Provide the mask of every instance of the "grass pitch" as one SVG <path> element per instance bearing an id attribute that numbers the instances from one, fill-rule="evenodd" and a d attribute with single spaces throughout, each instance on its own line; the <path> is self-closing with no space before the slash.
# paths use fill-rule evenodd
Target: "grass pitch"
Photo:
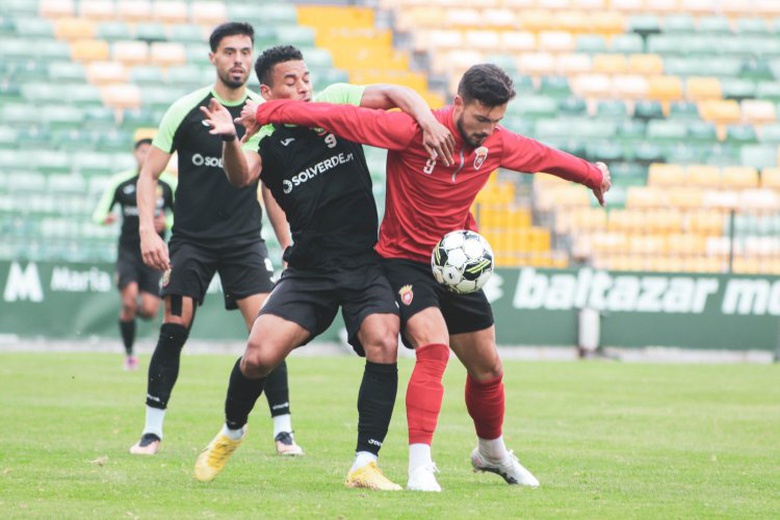
<path id="1" fill-rule="evenodd" d="M 121 354 L 37 354 L 1 353 L 0 358 L 0 513 L 3 518 L 331 518 L 335 519 L 434 518 L 615 518 L 776 518 L 780 507 L 780 367 L 765 365 L 689 365 L 505 361 L 507 399 L 506 442 L 543 484 L 538 490 L 506 485 L 497 475 L 472 473 L 468 457 L 476 439 L 463 400 L 464 371 L 456 359 L 451 360 L 445 382 L 446 396 L 433 449 L 443 493 L 379 493 L 344 488 L 343 480 L 352 461 L 356 434 L 356 398 L 363 361 L 348 357 L 320 358 L 294 356 L 289 360 L 291 399 L 297 439 L 307 452 L 303 458 L 276 457 L 266 402 L 262 397 L 250 419 L 249 437 L 214 483 L 201 484 L 191 476 L 195 458 L 220 427 L 226 386 L 234 355 L 185 355 L 166 420 L 163 450 L 155 457 L 132 456 L 127 451 L 142 432 L 147 356 L 141 357 L 142 369 L 131 374 L 121 371 Z M 406 482 L 407 451 L 403 396 L 413 361 L 401 359 L 398 404 L 380 462 L 385 474 L 402 485 Z"/>

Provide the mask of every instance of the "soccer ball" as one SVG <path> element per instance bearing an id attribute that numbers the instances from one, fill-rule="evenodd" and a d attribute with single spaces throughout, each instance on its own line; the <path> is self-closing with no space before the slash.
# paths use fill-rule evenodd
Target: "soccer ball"
<path id="1" fill-rule="evenodd" d="M 485 283 L 493 271 L 493 251 L 488 242 L 479 234 L 473 231 L 465 230 L 457 230 L 446 234 L 433 249 L 431 257 L 431 266 L 434 278 L 452 292 L 463 294 L 469 293 L 479 290 Z"/>

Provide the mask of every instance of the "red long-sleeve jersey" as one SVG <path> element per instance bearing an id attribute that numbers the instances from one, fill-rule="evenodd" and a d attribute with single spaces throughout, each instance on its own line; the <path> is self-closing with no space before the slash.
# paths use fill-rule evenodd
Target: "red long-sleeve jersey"
<path id="1" fill-rule="evenodd" d="M 453 121 L 452 105 L 433 112 L 436 119 L 450 130 L 456 141 L 455 164 L 450 166 L 431 160 L 422 143 L 422 131 L 416 121 L 406 113 L 370 109 L 353 106 L 283 100 L 260 104 L 256 114 L 259 123 L 284 123 L 321 128 L 342 138 L 388 150 L 385 213 L 376 250 L 384 257 L 401 258 L 428 263 L 433 246 L 448 232 L 459 229 L 478 230 L 470 208 L 477 194 L 487 182 L 490 174 L 498 167 L 526 173 L 544 172 L 583 184 L 591 189 L 600 188 L 603 174 L 596 166 L 582 159 L 548 147 L 534 140 L 512 132 L 499 125 L 480 147 L 472 148 L 463 141 Z"/>

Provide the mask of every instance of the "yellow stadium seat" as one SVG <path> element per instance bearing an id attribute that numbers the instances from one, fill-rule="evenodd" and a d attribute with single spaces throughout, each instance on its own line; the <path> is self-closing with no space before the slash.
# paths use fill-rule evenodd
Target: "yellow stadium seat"
<path id="1" fill-rule="evenodd" d="M 111 20 L 116 17 L 116 3 L 112 0 L 80 0 L 78 12 L 79 16 L 86 19 L 98 21 Z"/>
<path id="2" fill-rule="evenodd" d="M 421 28 L 440 28 L 442 19 L 444 15 L 444 7 L 427 5 L 425 6 L 416 6 L 412 8 L 399 11 L 396 20 L 396 28 L 401 31 L 409 31 Z"/>
<path id="3" fill-rule="evenodd" d="M 722 14 L 731 18 L 742 17 L 746 17 L 754 15 L 755 13 L 753 4 L 754 0 L 727 0 L 729 1 L 720 2 L 718 6 Z"/>
<path id="4" fill-rule="evenodd" d="M 482 10 L 482 23 L 484 27 L 496 30 L 513 30 L 520 25 L 514 11 L 506 8 L 486 8 Z"/>
<path id="5" fill-rule="evenodd" d="M 481 13 L 478 9 L 466 8 L 453 7 L 446 10 L 442 22 L 442 26 L 449 27 L 467 29 L 474 29 L 483 27 Z"/>
<path id="6" fill-rule="evenodd" d="M 593 72 L 613 75 L 626 73 L 628 69 L 628 63 L 626 57 L 621 54 L 596 54 L 593 58 Z"/>
<path id="7" fill-rule="evenodd" d="M 76 15 L 75 4 L 74 0 L 40 0 L 38 7 L 38 12 L 41 17 L 48 18 L 73 17 Z"/>
<path id="8" fill-rule="evenodd" d="M 667 198 L 670 205 L 677 208 L 698 208 L 702 206 L 703 190 L 699 187 L 678 187 L 668 191 L 668 196 Z"/>
<path id="9" fill-rule="evenodd" d="M 682 0 L 681 7 L 682 12 L 689 13 L 699 16 L 700 15 L 710 15 L 716 12 L 722 3 L 718 0 Z"/>
<path id="10" fill-rule="evenodd" d="M 648 0 L 646 7 L 648 11 L 664 15 L 674 14 L 679 13 L 681 9 L 680 4 L 680 0 Z"/>
<path id="11" fill-rule="evenodd" d="M 711 100 L 722 99 L 723 95 L 720 80 L 714 77 L 689 77 L 686 82 L 686 90 L 685 95 L 686 99 L 692 101 Z"/>
<path id="12" fill-rule="evenodd" d="M 690 233 L 671 233 L 666 236 L 667 243 L 667 253 L 671 255 L 704 255 L 706 252 L 706 240 L 704 236 Z"/>
<path id="13" fill-rule="evenodd" d="M 627 100 L 634 100 L 645 99 L 648 91 L 648 82 L 646 77 L 635 74 L 627 74 L 625 75 L 616 75 L 612 77 L 612 85 L 613 93 L 617 98 Z"/>
<path id="14" fill-rule="evenodd" d="M 609 0 L 572 0 L 572 7 L 576 9 L 588 10 L 593 11 L 606 10 L 609 4 Z"/>
<path id="15" fill-rule="evenodd" d="M 552 11 L 541 9 L 529 9 L 524 11 L 518 20 L 521 29 L 527 31 L 537 33 L 542 31 L 553 30 L 557 28 L 556 20 L 556 16 Z"/>
<path id="16" fill-rule="evenodd" d="M 648 99 L 665 102 L 682 99 L 683 95 L 683 87 L 681 79 L 675 76 L 657 76 L 648 78 Z"/>
<path id="17" fill-rule="evenodd" d="M 601 34 L 605 36 L 610 36 L 625 33 L 627 26 L 626 18 L 622 13 L 612 10 L 610 11 L 601 11 L 598 15 L 591 18 L 592 22 L 592 33 Z"/>
<path id="18" fill-rule="evenodd" d="M 54 21 L 54 34 L 56 38 L 63 40 L 72 40 L 88 38 L 93 38 L 95 35 L 95 25 L 93 21 L 85 18 L 63 17 Z"/>
<path id="19" fill-rule="evenodd" d="M 670 190 L 649 186 L 630 186 L 627 191 L 626 200 L 626 208 L 643 208 L 664 206 L 668 204 L 668 193 Z"/>
<path id="20" fill-rule="evenodd" d="M 759 177 L 756 169 L 748 166 L 728 166 L 723 168 L 721 176 L 722 186 L 726 188 L 738 189 L 749 188 L 758 188 L 759 184 Z"/>
<path id="21" fill-rule="evenodd" d="M 462 49 L 464 46 L 464 35 L 463 31 L 451 29 L 422 29 L 415 32 L 413 38 L 415 49 L 422 51 L 428 51 L 432 50 L 437 51 L 441 50 L 445 51 Z"/>
<path id="22" fill-rule="evenodd" d="M 697 233 L 707 236 L 722 235 L 725 227 L 726 219 L 725 215 L 721 210 L 713 209 L 700 209 L 700 204 L 695 207 L 699 209 L 690 213 L 688 220 L 688 230 Z"/>
<path id="23" fill-rule="evenodd" d="M 648 173 L 648 185 L 656 187 L 684 185 L 687 181 L 687 176 L 686 171 L 681 165 L 666 163 L 653 163 L 649 166 Z"/>
<path id="24" fill-rule="evenodd" d="M 105 40 L 87 39 L 82 40 L 77 40 L 71 43 L 71 55 L 73 60 L 82 62 L 99 61 L 109 60 L 110 50 L 109 44 Z"/>
<path id="25" fill-rule="evenodd" d="M 741 118 L 741 112 L 739 103 L 734 100 L 706 100 L 698 102 L 700 116 L 703 120 L 713 122 L 717 124 L 729 124 L 738 122 Z"/>
<path id="26" fill-rule="evenodd" d="M 688 165 L 686 169 L 687 184 L 691 186 L 695 186 L 716 188 L 721 185 L 721 173 L 719 167 L 710 165 Z"/>
<path id="27" fill-rule="evenodd" d="M 681 232 L 684 228 L 684 223 L 683 212 L 677 208 L 660 207 L 646 210 L 646 228 L 648 231 L 667 234 Z"/>
<path id="28" fill-rule="evenodd" d="M 775 190 L 780 190 L 780 168 L 776 167 L 769 167 L 761 170 L 760 180 L 760 184 L 762 188 L 774 189 Z"/>
<path id="29" fill-rule="evenodd" d="M 350 6 L 329 6 L 307 5 L 299 5 L 297 8 L 297 19 L 299 24 L 309 26 L 324 26 L 354 28 L 373 28 L 375 25 L 375 17 L 373 8 Z M 429 5 L 432 3 L 426 3 L 422 5 Z M 442 18 L 438 19 L 441 23 Z"/>
<path id="30" fill-rule="evenodd" d="M 663 60 L 661 56 L 656 54 L 633 54 L 628 57 L 627 71 L 630 73 L 639 74 L 649 76 L 663 75 Z"/>
<path id="31" fill-rule="evenodd" d="M 562 30 L 574 34 L 574 35 L 588 33 L 592 25 L 592 18 L 589 12 L 585 11 L 570 9 L 572 10 L 562 10 L 557 13 L 557 19 L 558 27 Z"/>
<path id="32" fill-rule="evenodd" d="M 646 221 L 647 211 L 640 209 L 626 208 L 628 209 L 615 209 L 609 211 L 607 223 L 607 229 L 610 231 L 624 232 L 628 234 L 644 231 L 646 227 L 645 225 Z"/>
<path id="33" fill-rule="evenodd" d="M 780 16 L 780 3 L 774 0 L 756 0 L 755 5 L 755 9 L 758 15 L 765 17 L 774 18 Z"/>

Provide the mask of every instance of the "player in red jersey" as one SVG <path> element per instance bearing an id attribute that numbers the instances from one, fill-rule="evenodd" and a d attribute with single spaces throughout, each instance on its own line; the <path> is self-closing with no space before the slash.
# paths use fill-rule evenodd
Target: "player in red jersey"
<path id="1" fill-rule="evenodd" d="M 404 344 L 416 351 L 416 364 L 407 389 L 406 402 L 410 449 L 408 490 L 440 491 L 431 454 L 431 444 L 443 397 L 442 379 L 451 348 L 467 369 L 465 400 L 479 439 L 471 457 L 474 470 L 497 473 L 509 483 L 538 487 L 539 482 L 505 446 L 502 435 L 505 402 L 502 365 L 496 346 L 494 322 L 491 307 L 482 291 L 464 295 L 451 293 L 435 282 L 429 267 L 430 252 L 441 237 L 451 230 L 477 228 L 469 207 L 494 170 L 499 167 L 521 172 L 544 172 L 588 186 L 602 205 L 611 185 L 609 170 L 603 163 L 593 164 L 507 130 L 499 124 L 515 91 L 510 77 L 494 64 L 473 65 L 462 77 L 453 104 L 434 112 L 435 118 L 450 129 L 456 140 L 454 162 L 431 159 L 422 143 L 422 133 L 416 122 L 406 114 L 365 109 L 353 106 L 279 101 L 266 102 L 252 115 L 245 109 L 240 120 L 250 131 L 259 124 L 285 123 L 322 128 L 346 139 L 388 149 L 386 207 L 377 248 L 400 307 Z"/>

